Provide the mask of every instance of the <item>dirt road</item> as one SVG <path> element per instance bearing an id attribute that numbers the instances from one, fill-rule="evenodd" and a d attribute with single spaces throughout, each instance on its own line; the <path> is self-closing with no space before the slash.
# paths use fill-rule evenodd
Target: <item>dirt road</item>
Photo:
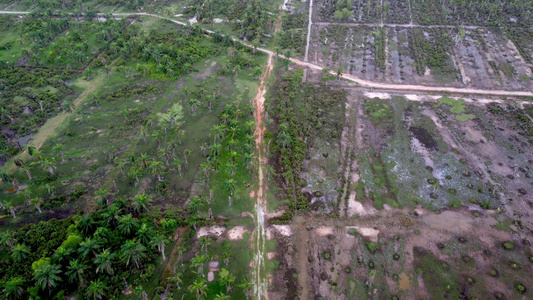
<path id="1" fill-rule="evenodd" d="M 263 131 L 262 116 L 265 98 L 266 88 L 266 81 L 273 67 L 272 54 L 270 54 L 267 65 L 262 76 L 254 99 L 255 109 L 255 120 L 256 126 L 255 133 L 256 149 L 258 165 L 258 180 L 257 189 L 255 193 L 256 200 L 255 211 L 255 216 L 256 226 L 254 234 L 255 243 L 254 248 L 254 269 L 253 273 L 254 291 L 255 299 L 261 300 L 268 299 L 268 278 L 265 266 L 266 248 L 266 243 L 265 212 L 267 211 L 266 202 L 264 195 L 265 185 L 263 169 L 266 162 L 263 153 Z"/>
<path id="2" fill-rule="evenodd" d="M 346 80 L 351 81 L 362 86 L 371 89 L 379 89 L 403 91 L 424 92 L 445 92 L 459 94 L 472 94 L 479 95 L 502 96 L 520 96 L 533 97 L 533 92 L 523 91 L 489 90 L 484 89 L 458 88 L 438 86 L 409 85 L 403 84 L 398 84 L 375 82 L 362 79 L 354 75 L 343 73 L 341 77 Z M 114 13 L 113 16 L 121 17 L 132 16 L 147 16 L 154 17 L 170 21 L 183 26 L 188 26 L 189 24 L 155 14 L 143 13 Z M 298 65 L 321 71 L 324 67 L 299 60 L 294 58 L 290 58 L 290 61 Z M 263 48 L 258 47 L 257 50 L 267 54 L 270 56 L 274 55 L 273 51 Z M 0 11 L 0 14 L 27 14 L 30 12 L 20 12 Z M 252 45 L 232 37 L 232 40 L 239 42 L 248 47 L 252 48 Z M 204 33 L 213 34 L 214 32 L 203 28 Z M 403 25 L 397 24 L 399 26 L 418 26 L 420 25 L 407 24 Z M 277 55 L 282 58 L 287 58 L 282 55 Z M 430 25 L 433 26 L 442 26 L 440 25 Z M 98 14 L 103 16 L 105 14 Z M 335 75 L 333 71 L 331 74 Z"/>

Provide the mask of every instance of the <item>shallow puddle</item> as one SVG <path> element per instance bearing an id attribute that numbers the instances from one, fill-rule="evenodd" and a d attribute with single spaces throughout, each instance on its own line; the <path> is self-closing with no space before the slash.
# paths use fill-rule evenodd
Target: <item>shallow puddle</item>
<path id="1" fill-rule="evenodd" d="M 406 274 L 402 272 L 400 275 L 399 281 L 400 289 L 405 290 L 409 289 L 410 287 L 410 283 L 409 278 Z"/>

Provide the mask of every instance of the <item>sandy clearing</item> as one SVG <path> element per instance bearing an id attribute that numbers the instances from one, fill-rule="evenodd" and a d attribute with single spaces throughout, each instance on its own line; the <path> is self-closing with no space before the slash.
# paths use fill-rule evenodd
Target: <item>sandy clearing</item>
<path id="1" fill-rule="evenodd" d="M 239 240 L 243 239 L 243 237 L 244 233 L 249 232 L 244 226 L 236 226 L 227 232 L 229 240 Z"/>
<path id="2" fill-rule="evenodd" d="M 372 228 L 365 227 L 349 226 L 345 228 L 348 235 L 349 231 L 349 230 L 354 229 L 358 231 L 363 237 L 367 238 L 372 242 L 376 243 L 378 241 L 378 237 L 380 230 Z"/>
<path id="3" fill-rule="evenodd" d="M 422 221 L 426 224 L 433 228 L 438 229 L 444 230 L 452 232 L 457 233 L 465 232 L 471 230 L 472 226 L 472 219 L 466 217 L 462 214 L 458 212 L 450 211 L 445 211 L 442 213 L 437 215 L 433 214 L 427 215 L 422 217 Z"/>
<path id="4" fill-rule="evenodd" d="M 292 236 L 292 230 L 290 226 L 288 225 L 272 225 L 272 228 L 282 235 L 287 237 Z"/>
<path id="5" fill-rule="evenodd" d="M 322 226 L 315 229 L 317 235 L 322 237 L 326 236 L 334 234 L 333 233 L 333 227 L 329 226 Z"/>
<path id="6" fill-rule="evenodd" d="M 196 237 L 198 238 L 206 236 L 221 236 L 226 230 L 227 229 L 221 226 L 211 226 L 209 227 L 202 227 L 198 229 Z"/>
<path id="7" fill-rule="evenodd" d="M 388 93 L 370 92 L 364 92 L 364 96 L 371 99 L 376 98 L 378 98 L 382 100 L 386 100 L 391 99 L 391 95 Z"/>

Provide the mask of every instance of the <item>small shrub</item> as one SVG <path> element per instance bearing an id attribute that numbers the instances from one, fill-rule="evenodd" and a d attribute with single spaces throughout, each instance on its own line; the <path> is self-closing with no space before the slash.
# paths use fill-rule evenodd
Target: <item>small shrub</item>
<path id="1" fill-rule="evenodd" d="M 513 242 L 509 241 L 505 242 L 502 245 L 505 250 L 514 250 L 515 248 L 515 246 Z"/>

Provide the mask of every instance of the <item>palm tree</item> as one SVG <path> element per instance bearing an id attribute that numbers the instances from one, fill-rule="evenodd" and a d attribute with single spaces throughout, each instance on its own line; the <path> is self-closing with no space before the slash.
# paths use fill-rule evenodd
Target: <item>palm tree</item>
<path id="1" fill-rule="evenodd" d="M 5 201 L 4 204 L 5 208 L 10 211 L 11 214 L 14 219 L 16 219 L 16 210 L 12 201 Z"/>
<path id="2" fill-rule="evenodd" d="M 86 238 L 85 240 L 81 242 L 79 246 L 78 251 L 80 253 L 83 258 L 87 257 L 90 252 L 92 252 L 94 256 L 95 254 L 96 256 L 96 250 L 100 249 L 100 245 L 96 239 Z"/>
<path id="3" fill-rule="evenodd" d="M 205 250 L 205 255 L 207 255 L 207 249 L 210 244 L 211 244 L 212 240 L 211 238 L 204 237 L 200 237 L 199 240 L 201 244 L 201 248 Z"/>
<path id="4" fill-rule="evenodd" d="M 211 166 L 209 163 L 205 163 L 200 165 L 200 168 L 203 172 L 206 179 L 206 183 L 210 182 L 209 181 L 209 177 L 211 168 Z"/>
<path id="5" fill-rule="evenodd" d="M 30 201 L 31 204 L 37 209 L 39 213 L 42 213 L 40 206 L 43 202 L 42 198 L 36 197 L 37 198 L 32 198 Z"/>
<path id="6" fill-rule="evenodd" d="M 48 260 L 40 266 L 34 271 L 34 280 L 36 281 L 36 285 L 42 290 L 48 289 L 50 295 L 53 288 L 54 289 L 62 280 L 59 274 L 61 274 L 61 266 L 52 264 Z"/>
<path id="7" fill-rule="evenodd" d="M 84 263 L 85 262 L 78 260 L 80 259 L 76 259 L 69 262 L 69 266 L 67 266 L 67 270 L 66 275 L 68 276 L 69 280 L 71 283 L 77 280 L 80 286 L 84 284 L 84 274 L 87 267 Z"/>
<path id="8" fill-rule="evenodd" d="M 157 149 L 159 150 L 161 145 L 161 140 L 163 137 L 164 133 L 160 130 L 155 130 L 152 134 L 151 136 L 156 139 L 157 145 L 158 145 Z"/>
<path id="9" fill-rule="evenodd" d="M 19 277 L 15 277 L 11 278 L 5 283 L 3 291 L 4 295 L 9 299 L 22 299 L 25 292 L 25 285 L 26 281 L 23 278 Z"/>
<path id="10" fill-rule="evenodd" d="M 87 300 L 88 299 L 102 299 L 104 296 L 107 288 L 104 282 L 100 281 L 101 280 L 97 280 L 95 281 L 91 281 L 89 286 L 85 294 Z"/>
<path id="11" fill-rule="evenodd" d="M 222 256 L 223 256 L 224 260 L 225 266 L 228 266 L 229 265 L 230 257 L 231 259 L 231 254 L 228 252 L 224 252 Z"/>
<path id="12" fill-rule="evenodd" d="M 182 171 L 183 161 L 177 158 L 178 159 L 175 159 L 173 163 L 176 167 L 178 171 L 180 178 L 182 175 Z"/>
<path id="13" fill-rule="evenodd" d="M 340 66 L 337 70 L 336 75 L 337 73 L 337 80 L 339 80 L 342 74 L 343 68 L 341 67 Z"/>
<path id="14" fill-rule="evenodd" d="M 192 213 L 198 214 L 199 212 L 198 210 L 199 208 L 204 206 L 206 201 L 204 199 L 195 197 L 190 199 L 189 203 L 187 203 L 187 209 Z"/>
<path id="15" fill-rule="evenodd" d="M 245 291 L 246 299 L 247 300 L 249 299 L 250 290 L 253 286 L 254 285 L 250 282 L 245 278 L 244 278 L 242 282 L 237 286 Z"/>
<path id="16" fill-rule="evenodd" d="M 147 168 L 147 162 L 150 158 L 150 156 L 148 154 L 144 153 L 142 153 L 140 157 L 142 164 L 142 168 L 145 169 Z M 159 147 L 158 148 L 159 150 Z"/>
<path id="17" fill-rule="evenodd" d="M 165 253 L 165 247 L 168 240 L 165 236 L 161 235 L 156 235 L 152 241 L 151 243 L 153 248 L 154 247 L 157 248 L 161 253 L 163 261 L 164 260 L 166 260 Z"/>
<path id="18" fill-rule="evenodd" d="M 14 261 L 19 262 L 24 260 L 30 254 L 30 250 L 29 247 L 24 244 L 17 244 L 11 249 L 12 253 L 11 255 Z"/>
<path id="19" fill-rule="evenodd" d="M 191 154 L 191 150 L 187 149 L 185 149 L 184 152 L 185 163 L 187 166 L 188 162 L 188 154 L 189 156 Z"/>
<path id="20" fill-rule="evenodd" d="M 136 266 L 139 270 L 139 261 L 146 257 L 146 248 L 136 240 L 129 240 L 125 242 L 125 243 L 121 248 L 121 258 L 122 262 L 125 262 L 127 267 L 129 264 L 130 260 L 133 260 L 136 265 Z"/>
<path id="21" fill-rule="evenodd" d="M 119 157 L 115 157 L 114 159 L 114 163 L 116 167 L 120 170 L 123 175 L 124 178 L 126 178 L 125 167 L 126 163 L 123 159 Z"/>
<path id="22" fill-rule="evenodd" d="M 105 224 L 110 225 L 114 228 L 118 225 L 118 220 L 122 211 L 122 210 L 119 206 L 119 204 L 114 203 L 106 208 L 106 209 L 100 212 L 100 217 L 104 220 Z"/>
<path id="23" fill-rule="evenodd" d="M 140 296 L 141 299 L 144 300 L 148 300 L 148 296 L 146 292 L 143 288 L 143 287 L 139 285 L 140 286 L 135 287 L 134 291 L 135 295 Z"/>
<path id="24" fill-rule="evenodd" d="M 0 236 L 0 246 L 12 248 L 15 242 L 15 240 L 13 236 L 13 232 L 9 230 L 5 230 L 7 231 L 1 233 Z"/>
<path id="25" fill-rule="evenodd" d="M 189 104 L 191 107 L 192 112 L 193 110 L 193 117 L 196 113 L 197 106 L 198 102 L 198 99 L 192 98 L 189 100 Z"/>
<path id="26" fill-rule="evenodd" d="M 20 171 L 25 173 L 27 176 L 29 181 L 33 180 L 32 179 L 31 172 L 30 174 L 30 169 L 28 164 L 24 164 L 19 167 L 19 169 Z"/>
<path id="27" fill-rule="evenodd" d="M 236 279 L 236 277 L 227 270 L 228 269 L 222 268 L 219 274 L 223 283 L 226 285 L 226 293 L 229 293 Z"/>
<path id="28" fill-rule="evenodd" d="M 218 294 L 216 294 L 214 299 L 217 300 L 228 300 L 232 298 L 228 295 L 222 293 L 222 292 Z"/>
<path id="29" fill-rule="evenodd" d="M 228 193 L 229 194 L 228 199 L 229 208 L 231 209 L 232 201 L 232 197 L 235 190 L 235 180 L 233 179 L 228 179 L 224 184 L 224 188 Z"/>
<path id="30" fill-rule="evenodd" d="M 89 214 L 83 217 L 77 222 L 77 226 L 80 231 L 86 235 L 94 231 L 96 224 L 94 221 L 93 216 Z"/>
<path id="31" fill-rule="evenodd" d="M 119 220 L 119 224 L 118 228 L 121 233 L 129 236 L 132 233 L 136 231 L 137 227 L 137 220 L 133 219 L 132 214 L 127 214 L 129 215 L 122 216 Z"/>
<path id="32" fill-rule="evenodd" d="M 188 288 L 188 290 L 196 295 L 197 300 L 201 300 L 202 298 L 202 296 L 206 296 L 207 285 L 205 280 L 201 279 L 202 280 L 195 280 Z"/>
<path id="33" fill-rule="evenodd" d="M 44 171 L 48 172 L 51 175 L 55 174 L 54 173 L 54 171 L 57 167 L 53 158 L 43 158 L 41 161 L 41 165 Z"/>
<path id="34" fill-rule="evenodd" d="M 143 194 L 138 195 L 133 199 L 134 211 L 138 213 L 141 213 L 146 211 L 153 201 L 152 201 L 151 197 L 143 193 Z"/>
<path id="35" fill-rule="evenodd" d="M 149 245 L 153 238 L 153 232 L 151 228 L 145 223 L 143 223 L 139 229 L 137 231 L 137 238 L 138 236 L 140 242 L 145 245 Z"/>
<path id="36" fill-rule="evenodd" d="M 54 188 L 53 186 L 49 184 L 45 184 L 44 187 L 46 188 L 49 195 L 54 196 Z"/>
<path id="37" fill-rule="evenodd" d="M 209 149 L 210 155 L 215 157 L 220 154 L 221 148 L 222 150 L 222 145 L 219 143 L 214 143 Z"/>
<path id="38" fill-rule="evenodd" d="M 186 250 L 182 247 L 178 246 L 176 249 L 178 252 L 178 259 L 180 260 L 181 264 L 182 267 L 183 265 L 183 251 L 184 251 Z"/>
<path id="39" fill-rule="evenodd" d="M 223 135 L 225 131 L 225 125 L 223 124 L 216 124 L 212 129 L 213 134 L 214 132 L 214 144 L 216 144 L 218 140 L 220 140 Z"/>
<path id="40" fill-rule="evenodd" d="M 104 249 L 101 254 L 97 254 L 94 260 L 94 264 L 97 265 L 96 272 L 97 274 L 102 271 L 104 271 L 109 274 L 113 274 L 113 270 L 112 267 L 113 263 L 112 261 L 116 255 L 113 253 L 108 249 Z"/>
<path id="41" fill-rule="evenodd" d="M 150 164 L 149 168 L 152 170 L 152 174 L 157 176 L 159 182 L 162 182 L 161 175 L 164 171 L 165 169 L 165 165 L 163 162 L 159 161 L 154 161 Z"/>
<path id="42" fill-rule="evenodd" d="M 180 289 L 180 285 L 182 282 L 182 278 L 180 278 L 184 275 L 181 273 L 177 273 L 173 276 L 171 276 L 167 278 L 168 282 L 171 283 L 175 283 L 177 287 L 178 291 Z"/>
<path id="43" fill-rule="evenodd" d="M 198 254 L 196 256 L 191 259 L 191 267 L 197 269 L 197 273 L 200 273 L 202 277 L 206 277 L 204 275 L 204 266 L 206 262 L 208 257 L 206 255 L 202 255 Z"/>
<path id="44" fill-rule="evenodd" d="M 283 149 L 284 148 L 289 147 L 290 149 L 292 137 L 291 136 L 287 131 L 283 131 L 279 133 L 278 138 L 278 143 L 282 144 Z"/>
<path id="45" fill-rule="evenodd" d="M 63 151 L 65 150 L 65 146 L 61 144 L 56 144 L 52 149 L 52 153 L 55 154 L 59 154 L 62 162 L 64 162 L 64 156 Z"/>
<path id="46" fill-rule="evenodd" d="M 108 204 L 107 200 L 106 198 L 109 193 L 109 191 L 108 190 L 104 188 L 101 188 L 97 190 L 95 194 L 96 198 L 99 200 L 98 203 L 101 206 L 99 207 L 105 208 Z"/>
<path id="47" fill-rule="evenodd" d="M 74 252 L 73 251 L 71 248 L 66 248 L 62 246 L 58 247 L 52 257 L 55 263 L 61 263 L 64 261 L 68 260 L 70 255 Z"/>

